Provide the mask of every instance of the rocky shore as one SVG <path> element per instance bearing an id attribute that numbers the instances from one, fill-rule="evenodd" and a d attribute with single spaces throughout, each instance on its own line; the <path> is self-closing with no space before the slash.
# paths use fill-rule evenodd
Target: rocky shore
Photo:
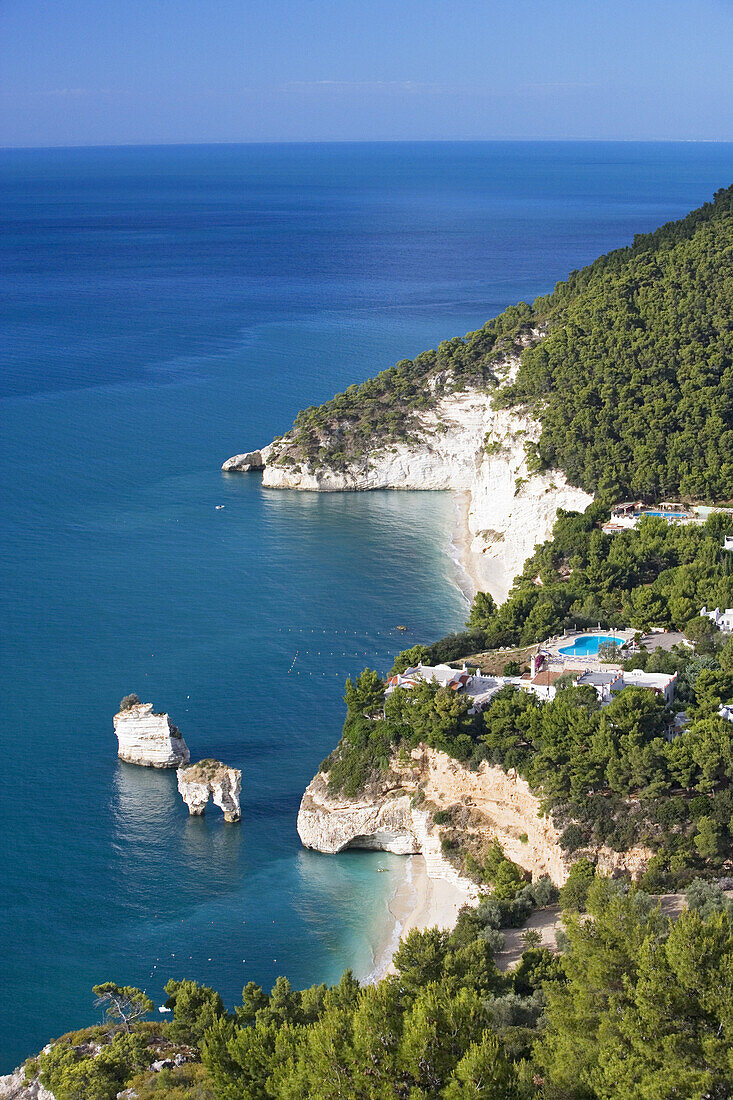
<path id="1" fill-rule="evenodd" d="M 436 811 L 448 811 L 451 823 L 465 836 L 481 843 L 498 840 L 506 856 L 532 875 L 533 880 L 547 874 L 558 887 L 566 882 L 571 865 L 582 855 L 592 859 L 603 874 L 628 873 L 634 880 L 642 874 L 653 854 L 651 850 L 639 847 L 620 853 L 603 846 L 575 851 L 571 858 L 559 845 L 560 833 L 549 815 L 542 815 L 538 799 L 518 773 L 483 762 L 474 772 L 444 753 L 423 745 L 413 751 L 407 764 L 394 759 L 382 786 L 355 799 L 329 794 L 327 773 L 316 774 L 303 796 L 296 824 L 303 845 L 323 852 L 335 853 L 348 848 L 367 848 L 403 854 L 423 854 L 429 877 L 444 879 L 477 896 L 478 887 L 462 875 L 441 851 L 441 841 L 448 826 L 435 824 L 433 816 Z"/>
<path id="2" fill-rule="evenodd" d="M 513 579 L 537 544 L 549 538 L 559 509 L 584 511 L 594 498 L 569 484 L 562 470 L 533 473 L 528 453 L 540 434 L 540 422 L 519 410 L 493 408 L 491 391 L 466 388 L 443 397 L 431 411 L 420 414 L 418 436 L 411 441 L 385 441 L 341 470 L 294 458 L 292 438 L 287 434 L 261 449 L 232 457 L 221 466 L 224 472 L 247 472 L 261 469 L 264 487 L 325 492 L 382 489 L 425 490 L 448 490 L 462 495 L 458 537 L 464 567 L 473 589 L 489 590 L 498 602 L 505 600 Z M 503 365 L 504 384 L 512 381 L 520 364 L 518 355 L 508 358 Z"/>
<path id="3" fill-rule="evenodd" d="M 462 904 L 476 904 L 481 889 L 455 866 L 444 852 L 442 841 L 456 828 L 464 844 L 478 849 L 497 839 L 505 855 L 536 879 L 546 875 L 558 886 L 565 884 L 573 861 L 585 855 L 605 874 L 628 873 L 635 880 L 644 872 L 654 852 L 638 846 L 620 854 L 604 846 L 575 851 L 571 857 L 559 846 L 560 833 L 549 815 L 541 814 L 539 801 L 521 776 L 484 762 L 473 772 L 444 753 L 423 745 L 414 750 L 407 764 L 394 759 L 381 785 L 356 798 L 336 796 L 328 792 L 328 774 L 318 773 L 304 793 L 296 823 L 303 846 L 332 854 L 350 848 L 372 849 L 420 857 L 406 862 L 404 878 L 397 886 L 390 907 L 391 918 L 369 979 L 376 980 L 388 971 L 398 940 L 413 928 L 453 927 Z M 439 811 L 448 812 L 448 823 L 437 825 L 433 816 Z"/>

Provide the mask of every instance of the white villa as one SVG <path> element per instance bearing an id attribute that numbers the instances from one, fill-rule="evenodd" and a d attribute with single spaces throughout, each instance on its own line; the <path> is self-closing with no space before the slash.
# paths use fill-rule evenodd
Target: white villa
<path id="1" fill-rule="evenodd" d="M 420 681 L 438 684 L 456 691 L 464 691 L 473 701 L 471 712 L 483 710 L 497 692 L 507 685 L 530 692 L 545 700 L 554 698 L 556 691 L 553 683 L 562 675 L 562 671 L 552 670 L 540 671 L 533 657 L 531 672 L 522 676 L 484 675 L 480 669 L 468 669 L 465 665 L 459 671 L 446 664 L 431 666 L 421 664 L 407 669 L 402 673 L 394 676 L 388 681 L 385 695 L 389 696 L 396 688 L 411 690 Z"/>
<path id="2" fill-rule="evenodd" d="M 717 606 L 714 610 L 708 610 L 704 605 L 700 612 L 701 617 L 706 617 L 723 632 L 728 633 L 733 632 L 733 608 L 729 608 L 722 612 Z"/>
<path id="3" fill-rule="evenodd" d="M 624 671 L 616 669 L 606 670 L 587 670 L 575 680 L 577 686 L 589 685 L 594 687 L 601 703 L 606 704 L 612 701 L 613 696 L 627 687 L 638 687 L 646 689 L 663 698 L 666 706 L 673 702 L 676 684 L 677 674 L 649 673 L 639 669 Z"/>
<path id="4" fill-rule="evenodd" d="M 730 722 L 733 723 L 733 703 L 729 703 L 727 704 L 721 704 L 718 711 L 718 715 Z"/>
<path id="5" fill-rule="evenodd" d="M 528 691 L 544 701 L 554 700 L 557 692 L 556 683 L 566 672 L 571 672 L 575 685 L 593 685 L 602 705 L 609 704 L 617 693 L 630 686 L 640 687 L 651 691 L 664 699 L 665 705 L 670 705 L 674 698 L 677 674 L 648 673 L 642 670 L 623 671 L 613 667 L 586 668 L 542 667 L 543 660 L 539 656 L 532 658 L 530 671 L 520 676 L 484 675 L 480 669 L 455 669 L 446 664 L 431 666 L 420 664 L 392 677 L 388 682 L 385 695 L 389 696 L 397 688 L 411 690 L 420 681 L 438 684 L 456 691 L 465 692 L 472 700 L 471 712 L 475 713 L 484 709 L 498 691 L 508 685 L 522 691 Z"/>
<path id="6" fill-rule="evenodd" d="M 605 533 L 615 533 L 619 531 L 637 528 L 642 516 L 652 516 L 665 519 L 670 524 L 684 524 L 702 522 L 701 517 L 697 513 L 697 509 L 688 509 L 682 504 L 671 502 L 666 502 L 650 507 L 639 501 L 618 503 L 612 508 L 610 520 L 602 528 Z"/>

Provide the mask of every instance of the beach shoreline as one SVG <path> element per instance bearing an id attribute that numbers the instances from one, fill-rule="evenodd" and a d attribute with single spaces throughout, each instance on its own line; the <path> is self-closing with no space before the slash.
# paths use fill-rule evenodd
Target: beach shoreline
<path id="1" fill-rule="evenodd" d="M 471 902 L 467 892 L 443 879 L 429 877 L 423 855 L 404 856 L 404 871 L 387 905 L 388 918 L 373 952 L 372 968 L 364 980 L 371 985 L 390 973 L 394 973 L 393 957 L 402 939 L 413 929 L 423 930 L 432 927 L 453 930 L 461 907 Z M 453 492 L 455 513 L 447 552 L 455 568 L 455 583 L 470 606 L 477 591 L 489 591 L 499 603 L 506 598 L 512 579 L 500 561 L 494 558 L 487 560 L 471 550 L 473 536 L 469 524 L 471 497 L 469 492 Z"/>
<path id="2" fill-rule="evenodd" d="M 471 493 L 466 491 L 453 493 L 455 508 L 455 516 L 450 544 L 449 555 L 457 569 L 457 585 L 470 605 L 478 591 L 489 591 L 498 605 L 506 600 L 514 578 L 499 559 L 475 553 L 472 549 L 474 538 L 469 521 L 471 501 Z"/>
<path id="3" fill-rule="evenodd" d="M 423 930 L 434 927 L 450 930 L 454 928 L 461 908 L 470 902 L 468 892 L 441 878 L 430 878 L 425 860 L 421 855 L 404 856 L 405 865 L 404 873 L 387 906 L 390 918 L 374 952 L 373 966 L 365 981 L 370 985 L 395 972 L 392 959 L 401 941 L 412 929 Z"/>

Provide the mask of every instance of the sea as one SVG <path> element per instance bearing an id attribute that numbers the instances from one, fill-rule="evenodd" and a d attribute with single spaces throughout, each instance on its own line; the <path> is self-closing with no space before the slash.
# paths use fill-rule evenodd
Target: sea
<path id="1" fill-rule="evenodd" d="M 468 610 L 452 540 L 456 505 L 447 493 L 314 494 L 263 490 L 259 476 L 225 476 L 219 466 L 229 455 L 263 445 L 289 427 L 297 411 L 447 338 L 473 329 L 511 303 L 546 292 L 569 271 L 700 204 L 733 180 L 733 146 L 724 144 L 384 143 L 0 150 L 1 412 L 0 939 L 0 1072 L 7 1072 L 54 1036 L 99 1020 L 90 987 L 108 979 L 145 988 L 159 1007 L 166 979 L 189 977 L 217 988 L 231 1006 L 248 980 L 268 987 L 283 973 L 298 987 L 337 980 L 346 966 L 365 979 L 389 921 L 387 905 L 404 872 L 404 857 L 354 851 L 331 857 L 302 849 L 295 827 L 301 793 L 341 733 L 344 681 L 367 666 L 387 671 L 397 650 L 460 629 Z M 243 822 L 227 826 L 216 809 L 192 820 L 177 793 L 175 774 L 120 763 L 111 719 L 129 691 L 171 714 L 196 758 L 217 757 L 243 772 Z"/>

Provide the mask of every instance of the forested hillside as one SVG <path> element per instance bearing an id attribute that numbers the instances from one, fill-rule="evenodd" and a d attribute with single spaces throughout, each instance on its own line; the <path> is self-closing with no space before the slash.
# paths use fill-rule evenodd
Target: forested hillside
<path id="1" fill-rule="evenodd" d="M 466 337 L 449 340 L 346 391 L 325 404 L 301 411 L 291 432 L 295 445 L 283 460 L 290 462 L 306 457 L 314 464 L 341 467 L 388 440 L 416 438 L 417 415 L 457 388 L 480 387 L 496 391 L 496 404 L 527 406 L 543 423 L 536 464 L 564 469 L 571 483 L 607 498 L 630 495 L 650 498 L 684 497 L 719 501 L 733 498 L 733 186 L 699 209 L 597 260 L 530 305 L 520 302 Z M 518 354 L 526 344 L 516 385 L 499 386 L 507 355 Z"/>
<path id="2" fill-rule="evenodd" d="M 543 427 L 539 448 L 542 464 L 562 467 L 573 484 L 614 497 L 627 494 L 649 498 L 729 499 L 733 494 L 733 188 L 728 188 L 698 211 L 635 241 L 633 248 L 613 253 L 558 287 L 552 297 L 535 302 L 534 312 L 547 320 L 551 335 L 524 354 L 516 385 L 503 398 L 508 401 L 529 401 L 537 407 Z"/>
<path id="3" fill-rule="evenodd" d="M 709 1100 L 727 1100 L 733 1091 L 733 997 L 730 978 L 733 956 L 731 904 L 721 891 L 696 882 L 688 892 L 689 909 L 675 924 L 661 914 L 654 898 L 622 883 L 595 877 L 591 871 L 575 877 L 560 893 L 566 921 L 559 957 L 529 938 L 517 968 L 502 974 L 494 960 L 508 906 L 489 897 L 476 909 L 462 909 L 455 931 L 412 931 L 395 954 L 395 975 L 361 988 L 348 971 L 337 985 L 296 991 L 281 977 L 269 995 L 251 981 L 244 986 L 241 1005 L 228 1012 L 217 993 L 188 980 L 167 985 L 173 1021 L 132 1024 L 129 1034 L 115 1009 L 108 1025 L 63 1037 L 26 1066 L 29 1080 L 49 1086 L 57 1100 L 314 1100 Z M 137 1002 L 153 1007 L 141 991 L 127 990 L 122 1010 Z"/>
<path id="4" fill-rule="evenodd" d="M 718 715 L 720 704 L 733 700 L 733 643 L 697 613 L 703 604 L 733 606 L 733 555 L 723 549 L 724 534 L 731 531 L 731 516 L 714 513 L 704 525 L 677 526 L 646 516 L 638 529 L 606 536 L 597 525 L 605 516 L 599 503 L 583 514 L 562 514 L 556 522 L 553 540 L 538 548 L 499 609 L 484 592 L 476 597 L 466 631 L 398 655 L 394 672 L 421 661 L 427 664 L 470 657 L 482 664 L 481 651 L 535 643 L 567 628 L 597 625 L 680 628 L 695 641 L 695 649 L 677 645 L 671 652 L 643 650 L 625 665 L 677 675 L 675 707 L 685 710 L 691 722 L 672 741 L 665 736 L 671 719 L 661 700 L 643 689 L 628 687 L 602 709 L 592 688 L 566 685 L 552 702 L 544 703 L 511 687 L 500 691 L 482 713 L 470 714 L 470 698 L 427 683 L 391 694 L 382 708 L 384 684 L 371 669 L 346 686 L 347 713 L 341 742 L 323 764 L 332 791 L 356 797 L 385 771 L 393 754 L 424 743 L 476 768 L 483 759 L 517 771 L 528 781 L 563 832 L 560 844 L 568 851 L 603 843 L 620 852 L 640 843 L 656 852 L 647 883 L 660 890 L 680 888 L 697 875 L 727 874 L 733 859 L 733 725 Z M 457 833 L 454 857 L 464 871 L 482 877 Z"/>

